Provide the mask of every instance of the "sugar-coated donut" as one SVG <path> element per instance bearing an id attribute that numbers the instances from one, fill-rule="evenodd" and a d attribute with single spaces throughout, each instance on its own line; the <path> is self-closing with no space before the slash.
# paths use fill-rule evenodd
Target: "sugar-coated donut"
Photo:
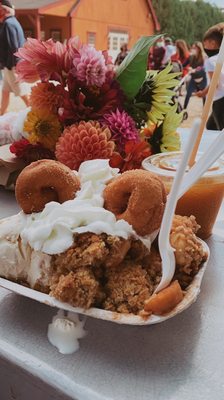
<path id="1" fill-rule="evenodd" d="M 74 199 L 76 193 L 80 188 L 80 182 L 78 177 L 73 173 L 71 169 L 59 162 L 53 160 L 43 159 L 32 163 L 22 171 L 17 179 L 15 190 L 16 198 L 18 203 L 24 212 L 24 213 L 29 214 L 33 212 L 38 212 L 42 211 L 47 203 L 51 201 L 55 201 L 62 203 L 68 200 Z"/>
<path id="2" fill-rule="evenodd" d="M 153 173 L 142 170 L 131 170 L 124 173 L 109 183 L 104 190 L 104 207 L 108 210 L 114 213 L 117 219 L 123 219 L 127 221 L 140 236 L 144 236 L 153 232 L 160 227 L 165 206 L 166 200 L 166 193 L 164 185 L 160 178 Z"/>

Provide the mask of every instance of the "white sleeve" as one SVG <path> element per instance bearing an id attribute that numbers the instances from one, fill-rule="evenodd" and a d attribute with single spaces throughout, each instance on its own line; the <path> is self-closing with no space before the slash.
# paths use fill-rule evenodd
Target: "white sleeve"
<path id="1" fill-rule="evenodd" d="M 209 72 L 214 72 L 216 63 L 216 59 L 213 58 L 215 57 L 209 57 L 211 58 L 207 58 L 205 61 L 205 64 L 204 64 L 206 72 L 208 73 Z"/>

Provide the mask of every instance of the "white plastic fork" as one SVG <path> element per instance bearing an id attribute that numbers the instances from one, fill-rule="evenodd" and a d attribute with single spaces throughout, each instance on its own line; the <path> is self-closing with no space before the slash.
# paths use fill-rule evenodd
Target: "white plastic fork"
<path id="1" fill-rule="evenodd" d="M 168 196 L 166 205 L 161 226 L 159 234 L 158 242 L 159 246 L 159 250 L 162 261 L 162 275 L 161 280 L 159 284 L 155 290 L 155 294 L 167 286 L 168 286 L 172 279 L 175 271 L 175 261 L 174 250 L 170 243 L 170 232 L 173 218 L 178 198 L 179 191 L 180 185 L 184 175 L 192 149 L 193 148 L 197 138 L 197 134 L 199 129 L 201 120 L 197 118 L 194 122 L 187 145 L 182 157 L 175 175 L 171 190 Z"/>

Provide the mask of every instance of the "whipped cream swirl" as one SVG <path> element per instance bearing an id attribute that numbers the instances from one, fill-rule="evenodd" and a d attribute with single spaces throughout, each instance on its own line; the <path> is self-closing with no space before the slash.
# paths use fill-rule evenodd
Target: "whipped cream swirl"
<path id="1" fill-rule="evenodd" d="M 97 234 L 105 233 L 109 235 L 118 236 L 126 239 L 130 236 L 136 236 L 132 226 L 123 220 L 117 221 L 114 214 L 103 208 L 104 201 L 103 196 L 103 191 L 107 183 L 117 175 L 120 170 L 111 168 L 108 160 L 92 160 L 82 163 L 78 172 L 81 183 L 81 190 L 76 193 L 76 198 L 72 200 L 60 204 L 56 202 L 51 202 L 47 204 L 42 212 L 33 214 L 26 216 L 26 222 L 24 227 L 21 232 L 21 237 L 24 242 L 29 244 L 35 251 L 39 251 L 51 255 L 61 253 L 67 250 L 73 243 L 73 234 L 78 233 L 91 232 Z"/>

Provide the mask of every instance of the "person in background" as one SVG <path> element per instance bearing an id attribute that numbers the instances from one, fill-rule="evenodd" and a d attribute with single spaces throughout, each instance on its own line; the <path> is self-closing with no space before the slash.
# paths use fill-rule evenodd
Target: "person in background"
<path id="1" fill-rule="evenodd" d="M 203 40 L 204 50 L 208 57 L 205 61 L 205 68 L 209 78 L 211 80 L 214 72 L 217 60 L 220 47 L 223 39 L 224 31 L 224 23 L 220 23 L 213 26 L 205 33 Z M 224 67 L 223 65 L 221 72 L 218 85 L 215 92 L 214 97 L 212 108 L 212 112 L 208 120 L 206 125 L 207 129 L 216 130 L 220 130 L 224 129 Z M 207 95 L 209 88 L 209 84 L 206 88 L 196 93 L 197 97 L 203 97 Z"/>
<path id="2" fill-rule="evenodd" d="M 13 92 L 16 96 L 20 96 L 26 105 L 28 106 L 29 102 L 28 96 L 26 92 L 26 86 L 17 82 L 17 78 L 15 68 L 18 58 L 14 54 L 18 49 L 18 48 L 23 46 L 25 40 L 22 28 L 18 21 L 15 17 L 15 11 L 10 1 L 6 0 L 0 0 L 0 44 L 1 42 L 0 51 L 0 67 L 3 71 L 2 93 L 1 102 L 0 115 L 3 115 L 7 110 L 9 103 L 10 96 L 10 92 Z"/>
<path id="3" fill-rule="evenodd" d="M 173 44 L 172 39 L 169 37 L 165 37 L 165 53 L 163 58 L 162 63 L 164 66 L 167 64 L 171 61 L 171 57 L 176 53 L 176 48 Z"/>
<path id="4" fill-rule="evenodd" d="M 188 105 L 191 95 L 206 88 L 207 84 L 207 78 L 204 66 L 206 56 L 201 42 L 197 42 L 192 45 L 191 54 L 189 60 L 189 66 L 190 80 L 188 84 L 186 97 L 185 98 L 184 105 L 184 109 L 186 109 Z M 203 105 L 205 101 L 205 95 L 204 97 L 202 97 L 203 101 Z"/>
<path id="5" fill-rule="evenodd" d="M 128 53 L 128 48 L 127 44 L 123 44 L 120 49 L 120 52 L 117 57 L 115 61 L 115 65 L 118 65 L 116 66 L 120 65 L 127 55 Z"/>
<path id="6" fill-rule="evenodd" d="M 177 60 L 181 63 L 182 67 L 182 75 L 183 77 L 187 75 L 189 70 L 189 67 L 190 53 L 188 49 L 187 45 L 185 41 L 181 39 L 177 40 L 176 40 L 175 44 L 176 48 L 176 55 L 175 53 L 172 57 L 171 55 L 171 61 L 175 61 Z"/>
<path id="7" fill-rule="evenodd" d="M 148 65 L 148 69 L 156 70 L 160 70 L 164 67 L 163 66 L 162 64 L 165 53 L 165 45 L 164 38 L 162 37 L 160 37 L 152 48 L 149 54 Z"/>

